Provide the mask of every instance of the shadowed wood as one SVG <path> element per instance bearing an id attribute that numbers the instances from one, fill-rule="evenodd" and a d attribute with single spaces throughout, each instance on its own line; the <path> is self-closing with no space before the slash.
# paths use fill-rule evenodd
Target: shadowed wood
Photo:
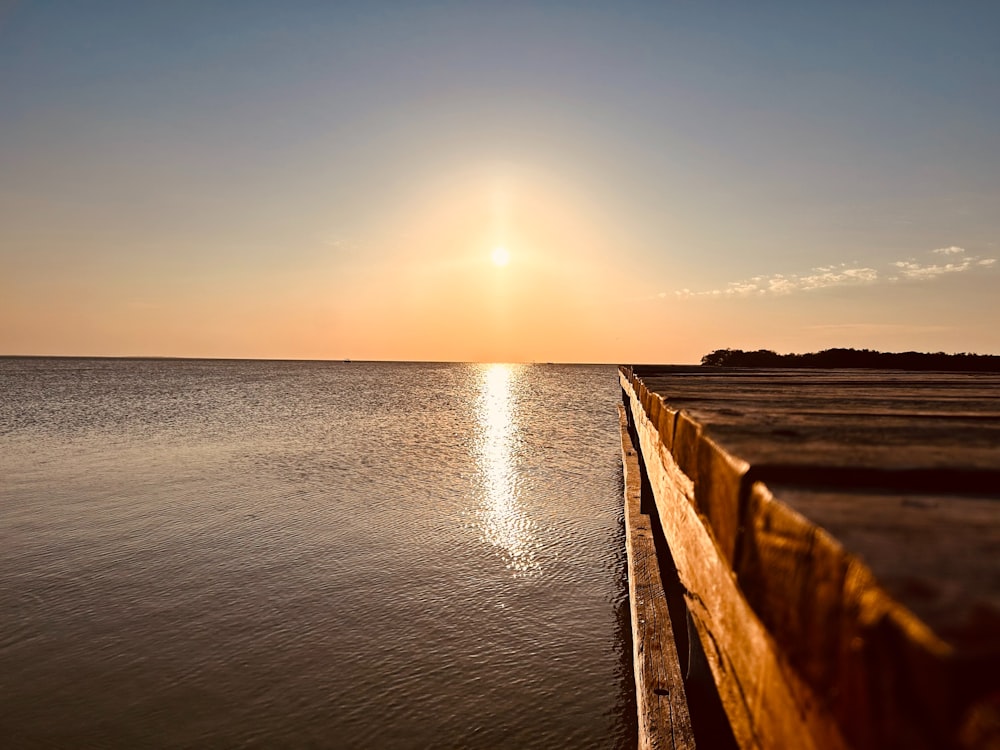
<path id="1" fill-rule="evenodd" d="M 630 604 L 633 638 L 633 655 L 639 725 L 639 747 L 645 749 L 693 749 L 695 745 L 681 670 L 660 571 L 649 516 L 641 512 L 641 479 L 639 461 L 628 432 L 628 424 L 624 408 L 619 406 L 623 468 L 625 482 L 624 501 Z"/>
<path id="2" fill-rule="evenodd" d="M 991 374 L 841 371 L 731 370 L 673 367 L 629 369 L 621 373 L 651 480 L 659 462 L 668 478 L 653 485 L 665 532 L 671 524 L 663 517 L 687 506 L 695 509 L 722 565 L 712 577 L 694 569 L 689 592 L 694 601 L 736 579 L 733 593 L 748 606 L 771 643 L 793 698 L 803 686 L 819 716 L 833 719 L 853 747 L 990 747 L 997 737 L 988 730 L 1000 717 L 1000 487 L 1000 376 Z M 730 634 L 729 601 L 707 608 L 701 627 L 724 653 L 740 639 Z M 674 522 L 670 548 L 700 545 L 698 528 Z M 675 415 L 669 450 L 656 438 L 665 413 Z M 656 430 L 636 395 L 637 386 L 656 407 Z M 686 501 L 664 509 L 660 501 L 681 487 Z M 813 733 L 819 747 L 827 747 L 823 733 Z M 639 424 L 649 421 L 648 440 Z M 737 729 L 739 710 L 729 715 Z M 684 554 L 674 551 L 679 570 Z"/>
<path id="3" fill-rule="evenodd" d="M 694 506 L 694 484 L 680 469 L 669 453 L 661 448 L 658 429 L 648 418 L 629 381 L 622 377 L 622 386 L 629 398 L 632 416 L 663 530 L 676 564 L 691 618 L 717 686 L 719 695 L 737 742 L 742 748 L 846 748 L 836 725 L 807 686 L 783 659 L 779 649 L 738 589 L 730 566 L 724 559 L 710 530 Z"/>

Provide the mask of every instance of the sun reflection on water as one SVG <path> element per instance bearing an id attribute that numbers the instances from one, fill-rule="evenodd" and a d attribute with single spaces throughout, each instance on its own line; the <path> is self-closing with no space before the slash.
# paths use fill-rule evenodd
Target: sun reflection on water
<path id="1" fill-rule="evenodd" d="M 515 366 L 504 364 L 492 364 L 483 369 L 481 391 L 477 411 L 477 430 L 476 451 L 484 497 L 481 512 L 481 524 L 485 539 L 500 550 L 509 568 L 519 573 L 527 573 L 539 568 L 535 556 L 536 543 L 532 521 L 525 513 L 521 502 L 517 468 L 517 452 L 521 439 L 516 414 L 517 405 L 515 396 L 517 376 Z"/>

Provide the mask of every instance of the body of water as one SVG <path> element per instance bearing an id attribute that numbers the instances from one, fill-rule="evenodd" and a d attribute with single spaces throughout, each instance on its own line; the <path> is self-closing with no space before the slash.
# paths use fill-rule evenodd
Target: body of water
<path id="1" fill-rule="evenodd" d="M 634 711 L 623 538 L 616 374 L 614 367 L 158 360 L 0 359 L 0 745 L 7 747 L 111 747 L 606 748 L 635 746 Z"/>

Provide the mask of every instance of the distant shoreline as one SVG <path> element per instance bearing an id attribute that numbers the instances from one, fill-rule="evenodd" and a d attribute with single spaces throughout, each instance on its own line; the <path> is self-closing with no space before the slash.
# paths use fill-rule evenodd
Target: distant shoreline
<path id="1" fill-rule="evenodd" d="M 990 372 L 1000 372 L 1000 356 L 965 353 L 958 354 L 907 352 L 892 353 L 865 349 L 834 348 L 812 353 L 798 354 L 779 354 L 770 350 L 745 351 L 738 349 L 718 349 L 704 356 L 701 361 L 702 367 L 758 368 L 849 369 L 887 369 L 917 371 Z"/>

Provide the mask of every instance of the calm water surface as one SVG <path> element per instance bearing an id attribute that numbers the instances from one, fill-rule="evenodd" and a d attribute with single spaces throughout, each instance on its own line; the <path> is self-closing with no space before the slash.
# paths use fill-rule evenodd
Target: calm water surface
<path id="1" fill-rule="evenodd" d="M 614 367 L 484 365 L 0 359 L 0 747 L 418 747 L 605 748 L 634 746 L 634 734 Z"/>

